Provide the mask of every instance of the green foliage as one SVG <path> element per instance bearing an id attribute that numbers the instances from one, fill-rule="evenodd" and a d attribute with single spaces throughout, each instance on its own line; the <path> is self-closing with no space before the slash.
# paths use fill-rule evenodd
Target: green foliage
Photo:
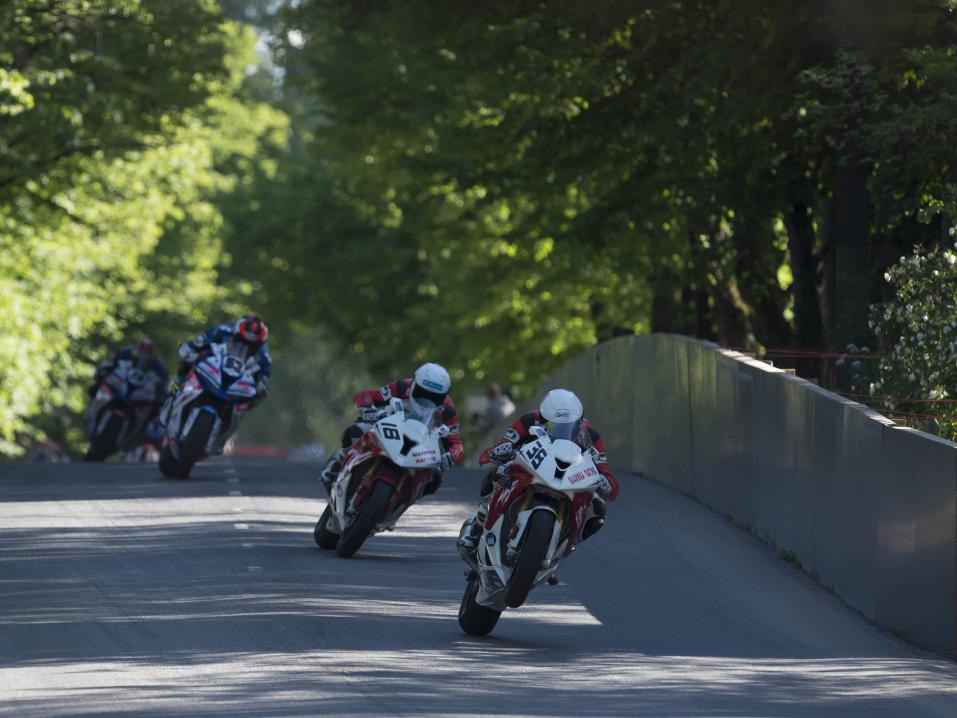
<path id="1" fill-rule="evenodd" d="M 86 401 L 82 391 L 95 364 L 118 344 L 146 331 L 155 337 L 169 358 L 176 343 L 209 323 L 210 317 L 236 311 L 250 288 L 242 283 L 221 286 L 218 276 L 229 260 L 223 245 L 224 220 L 216 198 L 231 192 L 260 161 L 261 146 L 284 145 L 289 124 L 282 112 L 242 98 L 246 66 L 255 61 L 253 32 L 222 22 L 213 4 L 201 2 L 17 2 L 5 8 L 4 47 L 9 49 L 2 88 L 7 90 L 0 119 L 0 152 L 9 159 L 0 171 L 0 309 L 12 324 L 0 341 L 0 453 L 17 453 L 31 436 L 45 432 L 69 441 L 81 439 L 75 418 Z"/>
<path id="2" fill-rule="evenodd" d="M 931 251 L 918 250 L 889 269 L 884 278 L 894 287 L 895 295 L 891 301 L 873 306 L 871 323 L 874 330 L 881 335 L 897 338 L 889 357 L 881 363 L 879 381 L 873 386 L 877 393 L 890 397 L 885 408 L 890 411 L 938 415 L 941 432 L 952 438 L 957 437 L 957 406 L 942 400 L 957 398 L 957 255 L 953 248 L 939 248 Z"/>
<path id="3" fill-rule="evenodd" d="M 288 5 L 275 30 L 277 59 L 287 72 L 287 89 L 316 101 L 304 108 L 312 131 L 301 138 L 313 155 L 311 207 L 325 209 L 297 213 L 293 233 L 306 231 L 308 252 L 288 251 L 295 237 L 258 244 L 260 265 L 273 264 L 276 283 L 319 317 L 325 309 L 337 329 L 383 369 L 427 357 L 449 362 L 467 382 L 493 378 L 527 387 L 568 355 L 617 332 L 653 328 L 705 335 L 733 345 L 804 343 L 821 348 L 842 326 L 824 321 L 838 310 L 821 305 L 839 295 L 831 280 L 882 272 L 888 250 L 874 251 L 875 266 L 834 271 L 840 243 L 876 240 L 903 248 L 934 235 L 950 205 L 955 40 L 952 7 L 937 0 L 887 0 L 878 14 L 858 0 L 835 0 L 817 8 L 788 2 L 559 2 L 542 5 L 504 2 L 443 6 L 413 0 L 351 4 L 315 0 Z M 844 232 L 863 205 L 863 239 Z M 841 178 L 848 165 L 861 165 L 856 186 Z"/>
<path id="4" fill-rule="evenodd" d="M 250 437 L 256 440 L 285 446 L 321 441 L 330 453 L 339 448 L 342 430 L 357 418 L 352 398 L 361 389 L 379 386 L 382 380 L 371 377 L 358 368 L 341 343 L 333 338 L 320 335 L 311 327 L 297 326 L 273 335 L 277 351 L 267 400 L 246 418 L 240 430 L 240 438 Z"/>

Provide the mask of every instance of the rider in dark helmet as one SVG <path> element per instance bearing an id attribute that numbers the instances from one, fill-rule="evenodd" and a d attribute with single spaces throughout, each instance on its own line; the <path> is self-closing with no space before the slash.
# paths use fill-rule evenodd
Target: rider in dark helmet
<path id="1" fill-rule="evenodd" d="M 101 363 L 95 371 L 93 384 L 88 389 L 88 393 L 91 398 L 96 395 L 100 382 L 116 368 L 118 362 L 122 360 L 131 361 L 133 365 L 143 373 L 152 372 L 158 377 L 160 384 L 157 393 L 157 407 L 162 403 L 163 393 L 168 381 L 168 373 L 163 363 L 156 355 L 156 347 L 154 341 L 147 337 L 143 337 L 135 346 L 131 345 L 121 348 L 112 356 Z"/>

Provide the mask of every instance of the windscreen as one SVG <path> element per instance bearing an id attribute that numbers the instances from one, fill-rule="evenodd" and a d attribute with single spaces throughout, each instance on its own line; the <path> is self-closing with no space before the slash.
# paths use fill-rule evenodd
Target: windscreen
<path id="1" fill-rule="evenodd" d="M 573 422 L 548 422 L 546 426 L 549 437 L 553 440 L 564 440 L 575 441 L 580 433 L 581 421 L 577 420 Z"/>
<path id="2" fill-rule="evenodd" d="M 405 403 L 405 410 L 409 418 L 413 418 L 421 422 L 431 429 L 438 423 L 441 412 L 441 407 L 436 405 L 432 400 L 420 398 L 414 398 L 410 396 Z"/>

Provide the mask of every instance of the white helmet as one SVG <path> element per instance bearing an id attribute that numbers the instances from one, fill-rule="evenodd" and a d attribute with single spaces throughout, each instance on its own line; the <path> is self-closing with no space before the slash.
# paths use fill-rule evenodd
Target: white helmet
<path id="1" fill-rule="evenodd" d="M 546 423 L 546 427 L 552 439 L 563 439 L 574 440 L 579 432 L 583 415 L 583 404 L 573 392 L 563 389 L 556 389 L 549 392 L 544 398 L 540 405 L 540 414 Z"/>
<path id="2" fill-rule="evenodd" d="M 419 367 L 414 374 L 413 382 L 409 395 L 410 402 L 416 410 L 425 413 L 443 404 L 451 389 L 451 378 L 446 369 L 436 363 L 426 363 Z"/>

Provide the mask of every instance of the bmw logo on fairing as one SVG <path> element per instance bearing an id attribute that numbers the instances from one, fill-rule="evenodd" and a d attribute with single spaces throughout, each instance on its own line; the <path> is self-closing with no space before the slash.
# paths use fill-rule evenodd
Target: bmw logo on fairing
<path id="1" fill-rule="evenodd" d="M 496 537 L 494 534 L 490 533 L 486 535 L 486 542 L 489 547 L 494 546 L 496 542 Z"/>

